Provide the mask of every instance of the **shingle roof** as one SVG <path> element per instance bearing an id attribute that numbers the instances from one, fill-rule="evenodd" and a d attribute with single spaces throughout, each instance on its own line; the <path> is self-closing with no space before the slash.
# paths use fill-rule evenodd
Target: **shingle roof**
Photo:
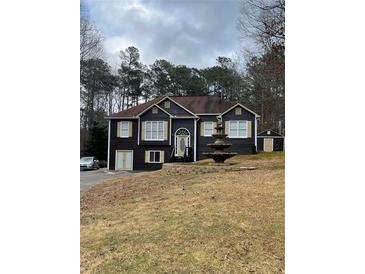
<path id="1" fill-rule="evenodd" d="M 134 107 L 124 110 L 120 112 L 114 113 L 108 117 L 134 117 L 136 116 L 147 108 L 161 100 L 164 97 L 158 97 L 152 100 Z"/>
<path id="2" fill-rule="evenodd" d="M 223 112 L 234 105 L 234 103 L 230 103 L 222 101 L 219 96 L 187 96 L 183 97 L 173 96 L 170 98 L 194 113 L 221 113 Z"/>
<path id="3" fill-rule="evenodd" d="M 233 103 L 225 102 L 221 100 L 219 96 L 170 96 L 171 99 L 190 111 L 194 113 L 221 113 L 228 109 L 236 104 Z M 111 115 L 109 116 L 114 118 L 119 117 L 134 117 L 152 105 L 160 101 L 164 97 L 159 97 L 147 102 L 139 105 Z"/>

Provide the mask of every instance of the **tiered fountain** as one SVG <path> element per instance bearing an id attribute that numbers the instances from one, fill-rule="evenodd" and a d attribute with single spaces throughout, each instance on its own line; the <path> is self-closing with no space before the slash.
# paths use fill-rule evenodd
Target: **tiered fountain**
<path id="1" fill-rule="evenodd" d="M 224 133 L 224 130 L 221 116 L 218 116 L 217 119 L 218 120 L 216 128 L 215 128 L 217 132 L 211 135 L 216 139 L 214 143 L 211 143 L 206 146 L 208 146 L 215 149 L 215 151 L 213 152 L 209 152 L 201 153 L 204 155 L 209 158 L 212 158 L 215 162 L 216 163 L 220 163 L 220 164 L 224 163 L 224 161 L 238 154 L 235 152 L 226 152 L 223 150 L 231 146 L 233 144 L 227 143 L 225 143 L 224 140 L 227 136 L 228 135 Z"/>

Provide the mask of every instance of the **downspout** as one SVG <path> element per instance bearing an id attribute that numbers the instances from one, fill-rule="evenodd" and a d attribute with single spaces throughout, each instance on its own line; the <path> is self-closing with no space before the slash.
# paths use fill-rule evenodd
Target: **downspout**
<path id="1" fill-rule="evenodd" d="M 255 115 L 255 149 L 257 153 L 257 119 Z"/>
<path id="2" fill-rule="evenodd" d="M 109 170 L 110 153 L 110 137 L 111 125 L 111 121 L 109 118 L 108 129 L 108 145 L 107 160 L 107 169 Z"/>
<path id="3" fill-rule="evenodd" d="M 196 162 L 197 147 L 196 143 L 197 145 L 197 122 L 199 118 L 195 118 L 194 121 L 194 162 Z"/>

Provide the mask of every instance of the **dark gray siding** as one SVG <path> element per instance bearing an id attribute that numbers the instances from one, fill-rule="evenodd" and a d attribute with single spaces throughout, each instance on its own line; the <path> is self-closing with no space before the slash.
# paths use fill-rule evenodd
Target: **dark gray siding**
<path id="1" fill-rule="evenodd" d="M 168 114 L 167 114 L 163 111 L 159 109 L 157 114 L 153 114 L 152 111 L 152 107 L 151 109 L 144 113 L 140 116 L 140 120 L 141 124 L 143 121 L 168 121 L 169 124 L 170 119 Z M 140 133 L 140 146 L 160 146 L 169 145 L 169 138 L 165 141 L 145 141 L 141 140 L 142 137 Z M 170 125 L 168 125 L 168 133 L 170 129 Z"/>
<path id="2" fill-rule="evenodd" d="M 225 121 L 234 120 L 247 120 L 251 121 L 251 138 L 231 138 L 227 137 L 227 142 L 231 143 L 232 145 L 231 147 L 227 149 L 227 151 L 232 152 L 237 152 L 240 154 L 251 154 L 255 153 L 256 150 L 255 145 L 255 115 L 242 108 L 241 107 L 242 110 L 241 115 L 236 115 L 235 112 L 235 108 L 232 109 L 232 110 L 227 113 L 223 116 L 223 124 Z"/>
<path id="3" fill-rule="evenodd" d="M 199 115 L 200 119 L 197 124 L 197 160 L 207 159 L 206 157 L 201 154 L 204 152 L 210 152 L 214 151 L 214 150 L 208 147 L 207 144 L 212 143 L 216 140 L 212 137 L 208 137 L 202 136 L 201 129 L 201 123 L 207 121 L 211 121 L 216 122 L 217 120 L 216 115 L 203 115 L 205 116 L 200 116 Z"/>
<path id="4" fill-rule="evenodd" d="M 109 170 L 115 170 L 115 150 L 133 150 L 133 170 L 152 170 L 161 169 L 162 164 L 156 163 L 145 163 L 145 150 L 160 150 L 165 152 L 164 159 L 165 157 L 165 162 L 169 162 L 169 156 L 171 152 L 171 146 L 162 145 L 153 145 L 137 146 L 138 120 L 133 120 L 132 137 L 128 138 L 121 138 L 117 137 L 117 122 L 121 120 L 111 120 L 110 139 L 110 147 Z"/>
<path id="5" fill-rule="evenodd" d="M 132 137 L 128 138 L 121 138 L 117 137 L 117 122 L 123 120 L 111 120 L 110 137 L 110 148 L 109 169 L 114 170 L 115 168 L 115 150 L 133 150 L 133 170 L 152 170 L 161 169 L 162 164 L 156 163 L 145 163 L 145 150 L 159 150 L 164 151 L 165 162 L 169 162 L 169 157 L 171 153 L 171 148 L 169 145 L 169 140 L 165 141 L 140 141 L 140 145 L 138 145 L 138 119 L 131 120 L 123 119 L 124 120 L 133 122 L 132 129 Z M 141 116 L 141 121 L 152 121 L 156 120 L 169 121 L 169 116 L 161 110 L 156 114 L 152 114 L 151 109 Z M 168 125 L 168 133 L 169 131 L 170 125 Z"/>
<path id="6" fill-rule="evenodd" d="M 134 151 L 133 160 L 133 164 L 135 167 L 136 156 L 136 152 L 138 149 L 137 143 L 138 127 L 138 121 L 137 119 L 129 120 L 124 120 L 123 121 L 132 121 L 132 137 L 126 138 L 121 138 L 117 137 L 117 122 L 122 121 L 123 120 L 113 120 L 110 122 L 111 129 L 110 127 L 110 142 L 109 169 L 114 170 L 115 170 L 115 151 L 118 150 L 132 150 Z"/>
<path id="7" fill-rule="evenodd" d="M 259 151 L 263 151 L 263 138 L 257 138 L 257 150 Z"/>
<path id="8" fill-rule="evenodd" d="M 236 152 L 239 154 L 250 154 L 255 153 L 255 116 L 251 113 L 242 108 L 242 115 L 236 115 L 234 109 L 222 116 L 223 124 L 224 126 L 225 121 L 234 120 L 250 120 L 252 125 L 251 130 L 252 130 L 251 134 L 252 138 L 226 138 L 226 142 L 232 144 L 232 146 L 224 151 L 231 152 Z M 201 153 L 215 151 L 207 146 L 208 143 L 213 143 L 215 139 L 212 137 L 207 137 L 201 136 L 200 128 L 201 129 L 200 123 L 206 121 L 217 121 L 216 116 L 213 115 L 209 116 L 201 116 L 198 125 L 198 151 L 197 160 L 206 159 L 206 157 Z"/>
<path id="9" fill-rule="evenodd" d="M 171 114 L 171 115 L 175 116 L 192 116 L 193 118 L 193 115 L 182 108 L 170 100 L 168 99 L 167 99 L 163 101 L 158 105 L 162 108 Z M 164 103 L 167 100 L 171 101 L 170 102 L 170 108 L 165 108 Z"/>

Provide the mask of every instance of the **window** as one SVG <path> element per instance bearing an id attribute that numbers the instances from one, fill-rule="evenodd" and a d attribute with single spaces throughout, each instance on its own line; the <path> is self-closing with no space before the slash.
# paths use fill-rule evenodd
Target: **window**
<path id="1" fill-rule="evenodd" d="M 146 133 L 145 140 L 163 140 L 164 131 L 163 128 L 163 121 L 147 121 L 146 124 Z"/>
<path id="2" fill-rule="evenodd" d="M 158 111 L 157 107 L 153 107 L 152 109 L 152 113 L 155 114 L 159 113 L 158 112 Z"/>
<path id="3" fill-rule="evenodd" d="M 204 122 L 204 136 L 212 136 L 213 132 L 213 122 Z"/>
<path id="4" fill-rule="evenodd" d="M 167 109 L 171 108 L 170 107 L 170 101 L 166 100 L 164 103 L 164 107 Z"/>
<path id="5" fill-rule="evenodd" d="M 238 108 L 235 108 L 235 115 L 241 115 L 242 113 L 242 109 L 240 107 L 236 107 Z"/>
<path id="6" fill-rule="evenodd" d="M 149 162 L 152 163 L 161 163 L 161 151 L 149 151 Z"/>
<path id="7" fill-rule="evenodd" d="M 229 124 L 229 138 L 247 138 L 247 125 L 246 121 L 242 121 L 230 121 Z"/>
<path id="8" fill-rule="evenodd" d="M 121 133 L 120 131 L 120 137 L 129 137 L 129 122 L 127 121 L 122 121 L 121 124 L 120 129 Z"/>

